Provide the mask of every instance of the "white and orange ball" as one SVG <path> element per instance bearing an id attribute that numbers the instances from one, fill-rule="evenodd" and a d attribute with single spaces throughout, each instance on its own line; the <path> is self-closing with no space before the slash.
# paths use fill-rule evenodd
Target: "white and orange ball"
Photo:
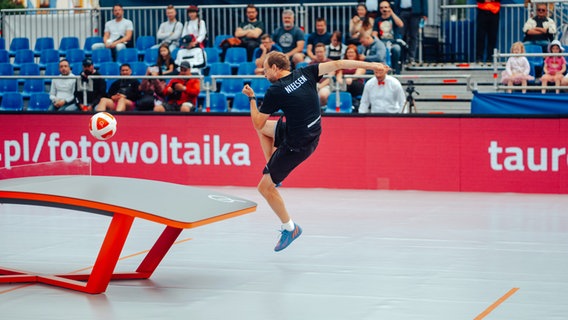
<path id="1" fill-rule="evenodd" d="M 89 131 L 96 139 L 101 140 L 106 140 L 114 136 L 117 130 L 117 122 L 115 117 L 109 113 L 105 112 L 98 112 L 91 117 L 89 124 Z"/>

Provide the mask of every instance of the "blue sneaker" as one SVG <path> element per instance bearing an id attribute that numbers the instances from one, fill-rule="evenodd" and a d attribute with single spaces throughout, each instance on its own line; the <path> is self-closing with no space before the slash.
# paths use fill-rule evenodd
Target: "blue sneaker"
<path id="1" fill-rule="evenodd" d="M 282 230 L 281 233 L 281 237 L 279 241 L 274 249 L 276 252 L 280 251 L 284 249 L 288 246 L 297 238 L 301 235 L 302 231 L 301 227 L 300 226 L 296 224 L 294 230 L 292 231 Z"/>

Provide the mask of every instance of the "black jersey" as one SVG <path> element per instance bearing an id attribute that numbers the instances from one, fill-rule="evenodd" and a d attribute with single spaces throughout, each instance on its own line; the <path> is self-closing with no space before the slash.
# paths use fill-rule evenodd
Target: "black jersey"
<path id="1" fill-rule="evenodd" d="M 314 64 L 306 67 L 294 70 L 288 75 L 274 82 L 266 92 L 260 112 L 267 114 L 271 114 L 279 110 L 283 111 L 286 121 L 286 144 L 291 147 L 302 147 L 309 144 L 319 137 L 321 133 L 321 112 L 317 90 L 317 83 L 322 78 L 318 75 L 319 64 Z"/>

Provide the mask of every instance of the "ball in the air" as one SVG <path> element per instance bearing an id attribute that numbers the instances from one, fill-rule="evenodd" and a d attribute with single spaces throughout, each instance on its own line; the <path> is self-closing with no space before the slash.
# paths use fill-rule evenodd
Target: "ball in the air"
<path id="1" fill-rule="evenodd" d="M 105 112 L 98 112 L 91 117 L 89 124 L 89 131 L 96 139 L 101 140 L 106 140 L 112 137 L 116 133 L 117 129 L 117 122 L 115 117 L 109 113 Z"/>

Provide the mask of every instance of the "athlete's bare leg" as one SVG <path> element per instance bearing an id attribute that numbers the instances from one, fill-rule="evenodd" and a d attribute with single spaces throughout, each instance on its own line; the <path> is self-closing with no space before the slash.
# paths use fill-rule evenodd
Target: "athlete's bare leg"
<path id="1" fill-rule="evenodd" d="M 272 209 L 276 214 L 279 218 L 283 224 L 290 221 L 290 217 L 287 211 L 285 206 L 284 201 L 271 178 L 269 174 L 264 174 L 258 186 L 258 189 L 261 194 L 266 200 Z"/>
<path id="2" fill-rule="evenodd" d="M 273 120 L 268 120 L 265 124 L 263 128 L 257 131 L 262 149 L 267 162 L 269 160 L 273 153 L 275 149 L 274 144 L 274 138 L 277 121 Z"/>

